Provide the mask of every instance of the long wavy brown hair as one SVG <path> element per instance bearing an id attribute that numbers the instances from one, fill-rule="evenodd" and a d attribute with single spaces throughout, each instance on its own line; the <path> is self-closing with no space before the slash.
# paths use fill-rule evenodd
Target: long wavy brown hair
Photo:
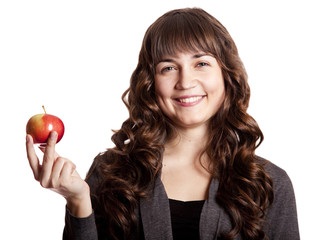
<path id="1" fill-rule="evenodd" d="M 265 234 L 262 229 L 266 210 L 273 200 L 272 180 L 266 172 L 262 162 L 256 161 L 255 150 L 263 140 L 263 135 L 257 123 L 247 112 L 250 95 L 250 90 L 247 80 L 247 75 L 234 42 L 227 30 L 219 21 L 200 8 L 176 9 L 168 12 L 156 20 L 148 29 L 144 38 L 139 56 L 139 62 L 131 77 L 129 89 L 123 94 L 122 98 L 129 112 L 129 118 L 123 123 L 121 129 L 113 133 L 112 140 L 116 146 L 106 152 L 105 161 L 100 162 L 98 167 L 101 179 L 99 189 L 96 193 L 96 200 L 103 208 L 95 211 L 99 222 L 107 225 L 99 227 L 106 230 L 113 238 L 127 238 L 135 231 L 137 220 L 135 213 L 140 198 L 146 197 L 161 169 L 161 156 L 164 149 L 163 143 L 174 131 L 174 125 L 162 112 L 156 100 L 154 85 L 155 68 L 158 62 L 166 55 L 170 55 L 183 51 L 201 51 L 215 56 L 222 69 L 225 85 L 225 98 L 218 112 L 210 119 L 208 142 L 204 151 L 211 159 L 210 171 L 213 178 L 217 178 L 220 182 L 216 197 L 218 204 L 225 208 L 231 219 L 232 227 L 230 232 L 221 233 L 221 239 L 232 239 L 239 234 L 245 239 L 265 239 Z"/>

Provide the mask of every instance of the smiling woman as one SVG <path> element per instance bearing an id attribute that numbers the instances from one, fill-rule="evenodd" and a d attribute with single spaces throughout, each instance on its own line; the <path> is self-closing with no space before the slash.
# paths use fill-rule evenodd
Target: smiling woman
<path id="1" fill-rule="evenodd" d="M 159 18 L 149 27 L 144 37 L 137 66 L 131 77 L 129 89 L 123 94 L 122 98 L 129 111 L 129 117 L 112 137 L 115 147 L 107 150 L 96 157 L 85 181 L 79 177 L 74 165 L 70 160 L 60 157 L 55 151 L 56 133 L 52 132 L 45 150 L 43 165 L 39 165 L 31 137 L 27 135 L 27 146 L 28 158 L 34 174 L 43 187 L 49 188 L 65 197 L 67 204 L 64 234 L 64 239 L 206 239 L 299 239 L 298 226 L 294 194 L 291 182 L 286 172 L 267 160 L 255 155 L 255 150 L 264 138 L 257 123 L 247 112 L 250 95 L 247 75 L 233 40 L 223 25 L 216 19 L 203 10 L 198 8 L 172 10 Z"/>
<path id="2" fill-rule="evenodd" d="M 217 112 L 224 98 L 224 82 L 220 66 L 218 62 L 213 56 L 202 53 L 183 52 L 178 53 L 174 56 L 167 56 L 156 65 L 155 84 L 155 90 L 159 106 L 165 115 L 174 122 L 174 125 L 182 127 L 194 127 L 204 124 L 204 130 L 207 131 L 208 120 Z"/>

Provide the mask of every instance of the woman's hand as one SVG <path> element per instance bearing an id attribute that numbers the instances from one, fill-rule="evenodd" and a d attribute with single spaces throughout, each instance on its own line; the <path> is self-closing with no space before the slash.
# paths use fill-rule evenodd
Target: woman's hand
<path id="1" fill-rule="evenodd" d="M 27 157 L 35 179 L 40 182 L 41 186 L 52 190 L 63 196 L 67 201 L 67 205 L 73 215 L 77 217 L 88 217 L 92 212 L 89 186 L 77 173 L 75 164 L 69 160 L 58 155 L 55 150 L 55 146 L 57 138 L 57 132 L 52 132 L 49 137 L 47 144 L 45 148 L 40 148 L 44 154 L 42 165 L 40 163 L 35 151 L 33 144 L 33 138 L 28 134 L 26 138 L 26 143 Z"/>

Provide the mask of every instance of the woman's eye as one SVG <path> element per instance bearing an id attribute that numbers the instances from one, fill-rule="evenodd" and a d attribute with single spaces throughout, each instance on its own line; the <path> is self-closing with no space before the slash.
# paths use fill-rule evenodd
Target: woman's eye
<path id="1" fill-rule="evenodd" d="M 204 66 L 208 66 L 209 64 L 205 62 L 201 62 L 196 65 L 202 67 Z"/>
<path id="2" fill-rule="evenodd" d="M 161 70 L 162 74 L 163 72 L 167 72 L 175 69 L 173 68 L 175 67 L 170 66 L 169 67 L 165 67 Z"/>

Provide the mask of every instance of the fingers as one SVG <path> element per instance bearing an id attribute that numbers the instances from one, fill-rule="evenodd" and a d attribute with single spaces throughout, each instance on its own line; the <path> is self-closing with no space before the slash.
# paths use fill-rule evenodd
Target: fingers
<path id="1" fill-rule="evenodd" d="M 79 201 L 87 195 L 89 200 L 89 187 L 87 183 L 80 177 L 76 170 L 75 164 L 68 159 L 61 157 L 56 153 L 55 148 L 57 137 L 58 136 L 56 132 L 52 132 L 49 137 L 46 145 L 40 147 L 41 151 L 44 153 L 42 166 L 40 165 L 39 160 L 35 152 L 33 144 L 33 138 L 29 135 L 26 136 L 26 142 L 27 156 L 32 170 L 35 177 L 35 179 L 39 181 L 42 187 L 50 189 L 60 194 L 67 199 L 74 200 L 78 199 Z"/>
<path id="2" fill-rule="evenodd" d="M 74 171 L 76 167 L 71 161 L 58 155 L 55 150 L 58 135 L 55 131 L 51 132 L 46 145 L 44 146 L 40 146 L 40 150 L 44 153 L 43 161 L 40 176 L 40 184 L 45 188 L 50 188 L 58 192 L 60 192 L 68 186 L 70 182 L 71 176 Z"/>
<path id="3" fill-rule="evenodd" d="M 45 153 L 46 145 L 43 146 L 41 145 L 40 144 L 39 149 L 44 153 Z M 55 154 L 54 159 L 55 157 L 55 159 L 59 157 L 59 155 L 56 151 Z"/>
<path id="4" fill-rule="evenodd" d="M 61 172 L 61 176 L 64 181 L 66 181 L 66 180 L 71 178 L 72 174 L 74 173 L 76 168 L 75 164 L 74 164 L 70 162 L 71 163 L 68 163 L 64 164 L 64 165 Z"/>
<path id="5" fill-rule="evenodd" d="M 52 188 L 58 188 L 59 186 L 58 181 L 59 183 L 60 174 L 65 163 L 65 159 L 63 158 L 57 158 L 53 166 L 53 167 L 50 178 L 49 182 L 47 187 Z"/>
<path id="6" fill-rule="evenodd" d="M 49 162 L 53 161 L 54 160 L 55 152 L 55 147 L 58 135 L 57 132 L 53 131 L 54 132 L 51 132 L 48 139 L 47 144 L 44 151 L 44 161 Z"/>
<path id="7" fill-rule="evenodd" d="M 47 142 L 47 145 L 44 151 L 44 155 L 43 160 L 42 167 L 40 175 L 40 179 L 39 179 L 41 186 L 46 187 L 46 188 L 49 187 L 49 183 L 50 177 L 52 173 L 53 165 L 56 158 L 55 157 L 55 146 L 57 138 L 57 134 L 54 130 L 53 132 L 51 132 Z"/>
<path id="8" fill-rule="evenodd" d="M 27 156 L 29 163 L 34 175 L 34 178 L 37 180 L 39 180 L 40 174 L 40 167 L 39 160 L 35 152 L 35 150 L 33 144 L 33 138 L 29 135 L 27 135 L 26 138 L 26 146 Z"/>
<path id="9" fill-rule="evenodd" d="M 70 160 L 60 157 L 58 157 L 55 162 L 53 168 L 50 181 L 50 186 L 48 187 L 54 188 L 58 188 L 65 187 L 69 184 L 69 180 L 71 177 L 76 168 L 75 164 L 70 161 Z"/>

